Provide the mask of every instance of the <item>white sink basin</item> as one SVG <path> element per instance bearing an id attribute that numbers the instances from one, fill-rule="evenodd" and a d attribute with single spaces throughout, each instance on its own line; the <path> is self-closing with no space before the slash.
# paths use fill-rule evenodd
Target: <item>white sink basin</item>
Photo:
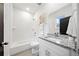
<path id="1" fill-rule="evenodd" d="M 47 40 L 58 43 L 61 43 L 62 40 L 53 38 L 47 38 Z"/>
<path id="2" fill-rule="evenodd" d="M 61 38 L 63 39 L 59 38 L 53 38 L 49 37 L 45 39 L 59 44 L 61 44 L 67 46 L 68 46 L 68 39 Z"/>

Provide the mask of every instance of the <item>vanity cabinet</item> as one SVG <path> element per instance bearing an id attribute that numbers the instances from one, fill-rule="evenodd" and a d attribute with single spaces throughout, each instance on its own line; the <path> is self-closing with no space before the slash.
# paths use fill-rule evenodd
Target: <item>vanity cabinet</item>
<path id="1" fill-rule="evenodd" d="M 39 56 L 74 56 L 75 54 L 76 53 L 72 50 L 70 50 L 66 48 L 60 46 L 49 42 L 41 39 L 39 39 L 40 44 L 39 45 Z"/>

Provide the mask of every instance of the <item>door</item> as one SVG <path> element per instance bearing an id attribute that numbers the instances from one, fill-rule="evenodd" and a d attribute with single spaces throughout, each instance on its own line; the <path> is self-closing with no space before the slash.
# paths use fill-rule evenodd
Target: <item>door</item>
<path id="1" fill-rule="evenodd" d="M 0 56 L 3 56 L 4 54 L 4 48 L 2 44 L 2 43 L 4 40 L 3 41 L 4 37 L 3 31 L 4 33 L 3 28 L 3 3 L 0 3 Z"/>
<path id="2" fill-rule="evenodd" d="M 9 44 L 6 42 L 4 42 L 4 4 L 2 3 L 0 3 L 0 56 L 4 56 L 4 47 L 6 46 L 3 46 Z"/>

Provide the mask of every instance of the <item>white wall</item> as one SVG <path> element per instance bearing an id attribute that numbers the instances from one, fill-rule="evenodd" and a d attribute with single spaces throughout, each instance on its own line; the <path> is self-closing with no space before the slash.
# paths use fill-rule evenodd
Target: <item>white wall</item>
<path id="1" fill-rule="evenodd" d="M 72 10 L 71 4 L 63 4 L 65 3 L 59 4 L 53 4 L 49 3 L 47 4 L 42 8 L 35 14 L 36 18 L 37 21 L 38 19 L 37 23 L 39 24 L 39 16 L 42 15 L 46 17 L 45 20 L 44 26 L 38 25 L 39 29 L 38 27 L 39 32 L 41 31 L 39 30 L 41 26 L 43 29 L 42 28 L 43 31 L 40 32 L 46 33 L 55 33 L 56 31 L 55 32 L 56 28 L 55 30 L 56 22 L 56 17 L 59 16 L 66 16 L 71 15 L 69 14 L 73 11 Z M 45 28 L 43 28 L 43 27 L 44 27 Z"/>
<path id="2" fill-rule="evenodd" d="M 33 28 L 32 30 L 33 26 L 33 18 L 31 14 L 25 11 L 19 10 L 21 9 L 13 8 L 13 14 L 14 12 L 13 17 L 13 24 L 12 33 L 13 37 L 12 42 L 15 43 L 25 41 L 30 42 L 33 38 L 33 30 L 32 32 Z"/>
<path id="3" fill-rule="evenodd" d="M 27 44 L 28 43 L 34 40 L 33 37 L 34 39 L 34 31 L 33 30 L 35 22 L 34 23 L 32 15 L 28 13 L 25 11 L 23 11 L 19 9 L 13 7 L 13 4 L 6 4 L 8 3 L 4 4 L 4 42 L 8 42 L 9 44 L 4 46 L 4 55 L 11 55 L 13 51 L 12 50 L 11 48 L 15 47 L 13 46 L 15 43 L 18 44 L 18 42 L 26 41 L 27 42 L 23 42 Z M 25 48 L 26 50 L 27 45 Z"/>

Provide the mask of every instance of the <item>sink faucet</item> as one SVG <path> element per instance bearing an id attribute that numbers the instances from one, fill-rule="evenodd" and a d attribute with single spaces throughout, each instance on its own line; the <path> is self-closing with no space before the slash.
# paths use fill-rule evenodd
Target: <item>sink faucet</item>
<path id="1" fill-rule="evenodd" d="M 58 37 L 59 37 L 59 33 L 55 33 L 55 36 Z"/>

